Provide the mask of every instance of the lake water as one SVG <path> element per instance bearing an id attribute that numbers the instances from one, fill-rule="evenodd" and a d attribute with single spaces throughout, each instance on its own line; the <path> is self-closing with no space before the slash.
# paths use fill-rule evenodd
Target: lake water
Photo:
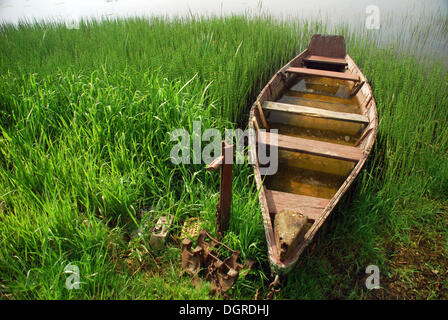
<path id="1" fill-rule="evenodd" d="M 217 1 L 209 0 L 80 0 L 72 1 L 49 0 L 0 0 L 0 22 L 17 24 L 20 20 L 46 20 L 72 22 L 80 19 L 121 17 L 134 16 L 156 16 L 223 15 L 238 13 L 244 13 L 254 15 L 267 13 L 281 19 L 292 19 L 303 18 L 324 20 L 330 28 L 344 22 L 350 27 L 363 27 L 369 35 L 377 37 L 383 42 L 400 40 L 405 42 L 412 38 L 412 34 L 422 31 L 428 35 L 419 40 L 422 52 L 434 54 L 442 59 L 448 60 L 448 0 L 338 0 L 295 1 L 291 0 L 221 0 Z"/>

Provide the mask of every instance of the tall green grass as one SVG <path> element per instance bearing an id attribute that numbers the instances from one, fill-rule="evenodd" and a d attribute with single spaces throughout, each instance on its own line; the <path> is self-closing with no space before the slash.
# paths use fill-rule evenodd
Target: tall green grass
<path id="1" fill-rule="evenodd" d="M 311 34 L 327 31 L 325 25 L 318 21 L 281 22 L 268 17 L 233 16 L 220 18 L 161 19 L 135 19 L 82 23 L 79 29 L 67 29 L 64 25 L 40 24 L 1 27 L 0 40 L 0 280 L 0 293 L 7 298 L 212 298 L 206 285 L 196 288 L 187 277 L 178 276 L 180 256 L 178 235 L 184 218 L 199 216 L 204 227 L 213 233 L 219 186 L 217 174 L 205 172 L 204 165 L 173 165 L 169 158 L 172 145 L 169 133 L 178 128 L 192 129 L 193 121 L 201 120 L 203 128 L 233 128 L 244 123 L 249 104 L 273 74 L 307 45 Z M 391 243 L 410 244 L 414 230 L 447 235 L 447 218 L 434 218 L 446 202 L 448 179 L 447 77 L 443 66 L 435 61 L 428 63 L 392 47 L 378 47 L 377 42 L 341 26 L 337 32 L 346 36 L 348 51 L 362 69 L 373 87 L 380 118 L 378 139 L 366 168 L 304 255 L 297 269 L 286 279 L 280 298 L 361 298 L 367 296 L 361 279 L 366 265 L 376 264 L 388 272 Z M 235 167 L 231 226 L 223 241 L 242 252 L 242 259 L 253 258 L 259 263 L 255 269 L 241 276 L 231 293 L 234 298 L 253 298 L 258 290 L 260 297 L 267 292 L 268 269 L 264 234 L 251 167 L 246 164 Z M 168 248 L 158 252 L 151 250 L 146 239 L 130 236 L 145 220 L 139 209 L 152 206 L 154 215 L 174 214 L 173 236 L 168 242 Z M 64 267 L 70 263 L 80 267 L 81 290 L 66 290 Z"/>
<path id="2" fill-rule="evenodd" d="M 211 81 L 210 91 L 217 104 L 219 113 L 231 120 L 237 120 L 247 107 L 249 97 L 259 90 L 262 80 L 266 79 L 308 42 L 309 35 L 322 30 L 320 22 L 311 22 L 291 24 L 284 22 L 272 22 L 271 18 L 226 17 L 221 19 L 197 18 L 185 19 L 179 18 L 168 21 L 162 18 L 154 18 L 149 21 L 138 18 L 125 20 L 96 22 L 81 22 L 78 29 L 69 29 L 63 24 L 21 24 L 16 31 L 13 26 L 3 26 L 2 46 L 9 48 L 3 51 L 0 69 L 18 73 L 36 72 L 42 75 L 51 74 L 58 68 L 63 70 L 69 69 L 89 73 L 102 66 L 111 71 L 127 69 L 130 73 L 134 72 L 133 84 L 137 89 L 141 83 L 139 73 L 147 71 L 160 71 L 170 79 L 178 78 L 187 81 L 197 73 L 199 80 Z"/>

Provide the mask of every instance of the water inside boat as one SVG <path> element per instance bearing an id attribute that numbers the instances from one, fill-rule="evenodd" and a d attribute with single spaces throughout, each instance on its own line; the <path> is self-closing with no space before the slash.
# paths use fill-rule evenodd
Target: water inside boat
<path id="1" fill-rule="evenodd" d="M 319 198 L 329 199 L 333 197 L 350 173 L 354 166 L 355 162 L 284 150 L 279 150 L 279 171 L 274 175 L 266 177 L 265 184 L 268 189 Z M 301 138 L 350 146 L 355 146 L 360 137 L 365 124 L 356 122 L 337 120 L 278 111 L 267 111 L 266 117 L 271 129 L 277 129 L 279 134 Z M 320 77 L 302 77 L 276 101 L 292 105 L 309 107 L 332 111 L 356 114 L 361 114 L 358 98 L 350 96 L 350 90 L 345 81 Z"/>

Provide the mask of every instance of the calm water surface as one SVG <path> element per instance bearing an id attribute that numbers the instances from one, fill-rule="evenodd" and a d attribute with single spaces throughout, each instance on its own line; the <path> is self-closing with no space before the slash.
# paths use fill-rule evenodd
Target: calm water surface
<path id="1" fill-rule="evenodd" d="M 235 13 L 242 13 L 254 15 L 261 14 L 269 14 L 280 19 L 320 19 L 326 22 L 331 33 L 331 28 L 342 23 L 346 24 L 350 28 L 364 28 L 367 35 L 377 37 L 381 42 L 394 41 L 398 39 L 402 42 L 412 41 L 412 34 L 419 32 L 426 35 L 423 39 L 418 39 L 422 52 L 434 54 L 442 59 L 448 60 L 448 0 L 313 0 L 218 0 L 78 0 L 74 1 L 50 0 L 0 0 L 0 22 L 17 24 L 21 20 L 45 20 L 70 22 L 93 18 L 107 18 L 137 16 L 170 16 L 227 15 Z M 379 29 L 366 29 L 366 21 L 372 17 L 372 12 L 367 8 L 371 5 L 375 5 L 379 10 Z"/>

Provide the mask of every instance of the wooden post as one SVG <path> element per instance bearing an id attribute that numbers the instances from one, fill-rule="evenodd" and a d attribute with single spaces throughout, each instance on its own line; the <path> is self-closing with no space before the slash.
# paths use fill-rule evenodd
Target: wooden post
<path id="1" fill-rule="evenodd" d="M 233 157 L 234 145 L 228 145 L 224 139 L 222 142 L 222 155 L 213 161 L 207 168 L 208 171 L 215 170 L 219 167 L 221 168 L 220 181 L 220 194 L 219 201 L 217 205 L 217 218 L 216 216 L 217 233 L 219 238 L 222 238 L 223 233 L 227 230 L 229 226 L 232 195 L 232 181 L 233 161 Z"/>

